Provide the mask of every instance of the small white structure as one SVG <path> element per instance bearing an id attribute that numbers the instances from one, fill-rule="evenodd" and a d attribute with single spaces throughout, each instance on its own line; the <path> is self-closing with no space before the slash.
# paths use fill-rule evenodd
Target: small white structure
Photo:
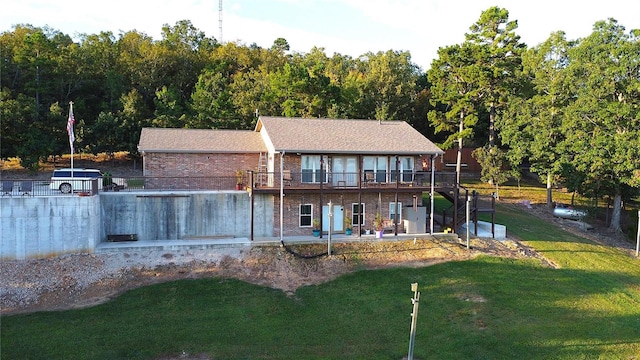
<path id="1" fill-rule="evenodd" d="M 478 228 L 477 235 L 478 238 L 493 238 L 497 240 L 506 240 L 506 225 L 496 224 L 494 226 L 495 234 L 492 234 L 490 222 L 478 221 L 477 224 Z M 473 222 L 469 222 L 470 233 L 475 237 L 475 225 Z M 466 233 L 466 223 L 461 225 L 461 234 Z"/>

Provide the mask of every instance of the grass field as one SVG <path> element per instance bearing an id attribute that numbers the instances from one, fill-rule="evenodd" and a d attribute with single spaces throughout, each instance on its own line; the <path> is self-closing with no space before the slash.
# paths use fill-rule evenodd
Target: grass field
<path id="1" fill-rule="evenodd" d="M 362 270 L 320 285 L 301 288 L 290 298 L 280 291 L 227 279 L 183 280 L 133 290 L 111 302 L 88 309 L 2 317 L 1 328 L 1 359 L 151 359 L 182 354 L 204 354 L 212 359 L 401 359 L 408 351 L 411 302 L 410 283 L 420 283 L 421 298 L 415 349 L 415 359 L 637 359 L 640 352 L 640 261 L 618 250 L 579 238 L 510 207 L 500 206 L 497 214 L 499 222 L 507 225 L 509 231 L 550 259 L 558 268 L 543 267 L 537 260 L 518 261 L 511 259 L 488 257 L 415 269 Z"/>

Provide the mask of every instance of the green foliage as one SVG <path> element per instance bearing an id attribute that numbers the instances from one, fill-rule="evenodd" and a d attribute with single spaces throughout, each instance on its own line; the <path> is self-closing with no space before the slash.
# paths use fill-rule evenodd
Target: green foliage
<path id="1" fill-rule="evenodd" d="M 611 229 L 620 231 L 619 206 L 640 188 L 640 110 L 639 99 L 640 79 L 632 74 L 637 74 L 640 46 L 636 32 L 625 33 L 625 29 L 614 20 L 596 22 L 591 36 L 575 41 L 567 41 L 563 32 L 553 33 L 549 39 L 537 47 L 526 52 L 523 57 L 524 72 L 531 80 L 533 94 L 513 98 L 507 115 L 499 126 L 503 143 L 509 147 L 508 157 L 514 166 L 525 160 L 530 162 L 532 171 L 560 180 L 571 190 L 583 195 L 597 198 L 607 196 L 615 200 Z"/>
<path id="2" fill-rule="evenodd" d="M 144 187 L 144 179 L 140 178 L 141 179 L 133 178 L 127 178 L 126 181 L 128 190 L 129 189 L 143 189 Z"/>
<path id="3" fill-rule="evenodd" d="M 580 42 L 571 50 L 572 62 L 567 69 L 573 81 L 571 90 L 576 99 L 569 105 L 570 118 L 562 125 L 568 136 L 565 148 L 578 155 L 572 161 L 576 168 L 593 176 L 619 183 L 631 184 L 635 169 L 639 169 L 640 143 L 640 101 L 638 97 L 640 93 L 640 78 L 629 75 L 637 70 L 640 45 L 637 38 L 630 38 L 615 21 L 597 23 L 592 34 Z"/>
<path id="4" fill-rule="evenodd" d="M 494 185 L 496 190 L 495 194 L 498 195 L 498 191 L 499 185 L 507 181 L 509 178 L 510 172 L 503 170 L 505 156 L 503 151 L 496 147 L 488 145 L 483 147 L 475 149 L 473 152 L 473 156 L 481 166 L 481 180 Z"/>
<path id="5" fill-rule="evenodd" d="M 426 74 L 413 63 L 408 52 L 391 50 L 364 54 L 356 58 L 339 54 L 328 57 L 323 49 L 314 47 L 307 53 L 290 53 L 288 41 L 278 37 L 269 49 L 233 43 L 218 44 L 186 20 L 162 27 L 162 38 L 158 41 L 140 32 L 84 34 L 76 44 L 70 37 L 52 29 L 21 25 L 0 34 L 1 71 L 0 86 L 0 157 L 24 156 L 24 165 L 34 167 L 38 158 L 66 153 L 69 147 L 65 127 L 68 102 L 75 101 L 77 152 L 105 152 L 128 151 L 136 155 L 141 128 L 148 126 L 237 129 L 254 129 L 257 112 L 266 115 L 405 120 L 428 137 L 442 142 L 442 147 L 495 145 L 503 149 L 513 169 L 526 162 L 543 178 L 560 179 L 567 166 L 585 177 L 583 183 L 575 186 L 581 193 L 623 198 L 640 187 L 640 97 L 637 73 L 640 31 L 627 31 L 613 19 L 597 22 L 590 37 L 568 41 L 562 32 L 552 34 L 546 42 L 527 50 L 517 34 L 517 23 L 504 8 L 492 7 L 482 12 L 461 43 L 442 47 Z"/>
<path id="6" fill-rule="evenodd" d="M 427 73 L 431 86 L 432 97 L 430 101 L 435 108 L 428 113 L 428 118 L 437 133 L 442 132 L 451 133 L 443 144 L 444 148 L 450 148 L 457 141 L 472 138 L 474 128 L 477 123 L 477 114 L 474 104 L 477 100 L 478 94 L 472 83 L 475 69 L 473 63 L 473 51 L 471 45 L 466 43 L 461 46 L 457 45 L 439 49 L 437 58 Z"/>
<path id="7" fill-rule="evenodd" d="M 107 171 L 106 170 L 103 174 L 103 179 L 102 183 L 105 187 L 113 184 L 113 178 L 111 173 Z"/>
<path id="8" fill-rule="evenodd" d="M 384 221 L 382 216 L 381 213 L 377 212 L 373 221 L 373 225 L 374 229 L 379 231 L 383 230 L 383 227 Z"/>
<path id="9" fill-rule="evenodd" d="M 531 92 L 527 92 L 511 98 L 510 106 L 499 125 L 502 143 L 509 146 L 507 156 L 512 166 L 516 167 L 526 160 L 531 163 L 531 170 L 541 175 L 558 174 L 566 157 L 559 145 L 564 141 L 565 135 L 561 130 L 565 110 L 571 99 L 571 95 L 567 90 L 566 77 L 563 70 L 568 62 L 568 51 L 572 44 L 566 40 L 563 33 L 558 32 L 551 35 L 549 39 L 535 48 L 530 49 L 523 54 L 523 62 L 524 72 L 532 87 Z"/>
<path id="10" fill-rule="evenodd" d="M 16 26 L 13 31 L 0 33 L 0 48 L 6 59 L 2 64 L 0 109 L 3 113 L 3 129 L 2 157 L 16 156 L 28 128 L 37 127 L 44 133 L 52 134 L 52 144 L 46 144 L 51 154 L 60 155 L 68 148 L 64 134 L 67 103 L 75 101 L 77 151 L 129 151 L 135 154 L 140 130 L 145 126 L 240 129 L 254 129 L 257 111 L 261 114 L 276 116 L 401 119 L 417 125 L 423 122 L 424 114 L 412 103 L 419 92 L 427 92 L 427 83 L 418 83 L 419 68 L 410 61 L 410 53 L 391 51 L 365 54 L 357 59 L 338 54 L 328 57 L 322 48 L 312 48 L 308 54 L 299 53 L 289 54 L 289 45 L 284 38 L 275 39 L 273 47 L 267 49 L 233 43 L 220 44 L 197 29 L 186 19 L 172 26 L 163 25 L 161 39 L 157 41 L 142 33 L 129 31 L 116 36 L 109 32 L 82 35 L 78 43 L 73 43 L 70 37 L 55 31 L 29 26 Z M 47 112 L 54 104 L 60 104 L 58 110 Z"/>

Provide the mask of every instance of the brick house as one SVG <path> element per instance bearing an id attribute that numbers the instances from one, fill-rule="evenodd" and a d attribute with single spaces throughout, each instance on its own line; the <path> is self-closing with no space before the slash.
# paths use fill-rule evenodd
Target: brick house
<path id="1" fill-rule="evenodd" d="M 385 220 L 386 230 L 395 233 L 409 231 L 418 233 L 433 232 L 433 219 L 425 219 L 427 211 L 422 205 L 422 192 L 434 193 L 434 187 L 443 186 L 434 182 L 433 161 L 444 152 L 404 121 L 391 121 L 270 117 L 260 116 L 253 131 L 143 128 L 138 148 L 143 157 L 143 171 L 145 178 L 163 177 L 167 181 L 181 182 L 188 178 L 203 178 L 220 177 L 232 181 L 238 169 L 243 171 L 249 196 L 267 197 L 273 204 L 273 236 L 310 235 L 315 220 L 320 221 L 323 231 L 327 232 L 332 222 L 332 233 L 345 232 L 345 219 L 350 218 L 356 235 L 372 229 L 375 216 L 379 213 Z M 417 216 L 417 229 L 411 219 Z M 225 189 L 233 189 L 228 183 Z"/>

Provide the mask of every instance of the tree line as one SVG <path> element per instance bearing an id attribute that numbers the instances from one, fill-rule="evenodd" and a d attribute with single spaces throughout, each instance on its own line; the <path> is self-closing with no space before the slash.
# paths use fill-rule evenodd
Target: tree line
<path id="1" fill-rule="evenodd" d="M 0 35 L 0 48 L 3 54 L 0 101 L 2 115 L 2 158 L 18 156 L 26 166 L 36 166 L 40 158 L 69 152 L 66 130 L 67 113 L 70 101 L 74 102 L 77 150 L 93 153 L 127 151 L 135 154 L 141 127 L 252 129 L 257 119 L 256 112 L 270 116 L 380 119 L 403 119 L 427 134 L 430 130 L 424 115 L 428 106 L 426 75 L 411 61 L 409 52 L 391 51 L 365 54 L 357 58 L 339 54 L 328 57 L 322 48 L 312 48 L 309 53 L 291 53 L 286 39 L 276 39 L 271 48 L 265 49 L 254 44 L 247 46 L 233 42 L 221 44 L 205 35 L 186 20 L 162 28 L 162 39 L 155 41 L 143 33 L 132 31 L 115 36 L 109 32 L 81 36 L 79 43 L 55 30 L 22 25 Z"/>
<path id="2" fill-rule="evenodd" d="M 482 179 L 497 185 L 511 176 L 520 177 L 519 171 L 504 172 L 504 163 L 517 170 L 524 163 L 547 181 L 548 202 L 551 206 L 551 184 L 562 182 L 569 190 L 597 199 L 607 198 L 613 202 L 611 229 L 620 230 L 620 213 L 623 202 L 637 195 L 640 187 L 640 29 L 628 31 L 614 19 L 595 22 L 591 35 L 580 39 L 568 40 L 562 31 L 552 33 L 546 41 L 529 49 L 516 33 L 518 21 L 510 20 L 507 9 L 492 7 L 482 13 L 478 21 L 471 26 L 463 43 L 440 48 L 437 58 L 427 72 L 431 93 L 431 104 L 436 107 L 427 114 L 436 131 L 446 131 L 449 135 L 444 145 L 462 147 L 464 141 L 477 141 L 480 128 L 488 136 L 473 153 L 482 166 Z"/>
<path id="3" fill-rule="evenodd" d="M 23 24 L 0 34 L 0 84 L 1 158 L 20 157 L 23 166 L 36 170 L 40 160 L 70 152 L 66 130 L 69 102 L 73 100 L 76 123 L 76 151 L 94 153 L 126 151 L 134 156 L 142 127 L 253 129 L 258 114 L 275 116 L 405 120 L 427 137 L 446 147 L 476 147 L 475 156 L 483 166 L 482 179 L 498 185 L 510 177 L 520 177 L 519 171 L 504 171 L 505 164 L 516 170 L 526 163 L 549 184 L 563 182 L 570 190 L 596 198 L 611 197 L 619 212 L 621 202 L 637 194 L 640 183 L 640 30 L 627 30 L 613 19 L 596 22 L 589 37 L 571 40 L 561 31 L 551 34 L 545 42 L 530 48 L 517 35 L 517 20 L 510 20 L 508 10 L 491 6 L 470 27 L 464 42 L 440 48 L 437 57 L 426 72 L 411 61 L 410 52 L 389 50 L 352 57 L 335 53 L 329 57 L 322 48 L 314 47 L 307 53 L 291 52 L 286 40 L 278 37 L 270 48 L 233 42 L 221 43 L 194 27 L 188 19 L 164 26 L 159 41 L 137 31 L 80 35 L 78 42 L 54 29 Z"/>

